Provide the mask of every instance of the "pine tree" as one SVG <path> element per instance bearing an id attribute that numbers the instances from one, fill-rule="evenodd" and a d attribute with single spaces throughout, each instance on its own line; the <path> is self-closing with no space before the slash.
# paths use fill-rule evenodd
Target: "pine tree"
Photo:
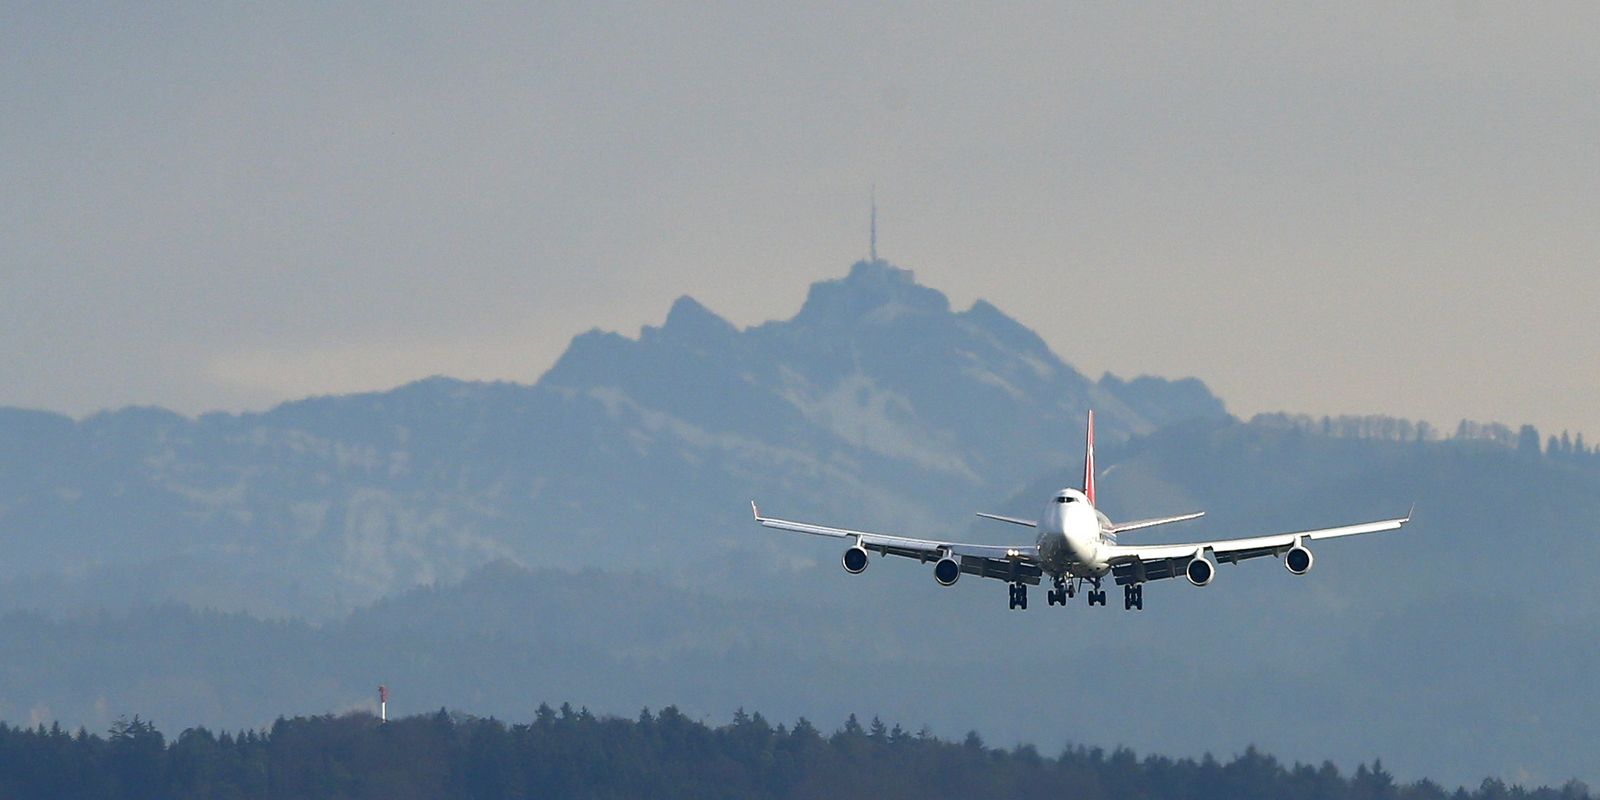
<path id="1" fill-rule="evenodd" d="M 1540 444 L 1539 433 L 1534 426 L 1524 424 L 1519 431 L 1516 447 L 1517 452 L 1527 458 L 1537 458 L 1540 453 Z"/>

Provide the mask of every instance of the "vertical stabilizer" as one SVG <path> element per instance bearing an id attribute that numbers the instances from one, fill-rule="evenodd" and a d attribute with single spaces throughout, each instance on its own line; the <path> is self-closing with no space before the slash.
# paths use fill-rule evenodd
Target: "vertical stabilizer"
<path id="1" fill-rule="evenodd" d="M 1094 413 L 1092 409 L 1088 411 L 1083 490 L 1087 499 L 1091 504 L 1095 503 L 1095 478 L 1094 455 Z"/>

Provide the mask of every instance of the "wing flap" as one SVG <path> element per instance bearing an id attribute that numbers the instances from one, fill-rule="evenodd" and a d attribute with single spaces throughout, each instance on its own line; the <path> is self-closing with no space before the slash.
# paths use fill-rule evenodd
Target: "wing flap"
<path id="1" fill-rule="evenodd" d="M 1113 566 L 1112 573 L 1116 585 L 1123 585 L 1170 578 L 1182 573 L 1188 559 L 1164 558 L 1147 561 L 1136 559 L 1126 560 Z"/>
<path id="2" fill-rule="evenodd" d="M 1010 560 L 1004 560 L 974 556 L 960 556 L 961 572 L 987 578 L 993 578 L 1010 582 L 1019 582 L 1031 585 L 1040 585 L 1042 570 L 1035 564 Z"/>

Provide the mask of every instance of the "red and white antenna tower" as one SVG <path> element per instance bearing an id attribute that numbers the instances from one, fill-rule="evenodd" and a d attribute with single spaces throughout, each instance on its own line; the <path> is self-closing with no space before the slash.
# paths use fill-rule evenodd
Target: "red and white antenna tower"
<path id="1" fill-rule="evenodd" d="M 383 722 L 387 722 L 387 712 L 388 688 L 384 685 L 380 685 L 378 688 L 380 703 L 380 717 Z"/>

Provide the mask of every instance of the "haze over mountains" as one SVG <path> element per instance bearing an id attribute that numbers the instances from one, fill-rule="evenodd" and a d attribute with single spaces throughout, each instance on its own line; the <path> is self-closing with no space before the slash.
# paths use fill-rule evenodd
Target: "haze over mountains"
<path id="1" fill-rule="evenodd" d="M 954 313 L 943 295 L 882 261 L 858 263 L 846 279 L 817 283 L 796 318 L 739 331 L 688 297 L 676 301 L 661 328 L 646 327 L 638 340 L 595 330 L 577 337 L 557 364 L 534 385 L 464 383 L 439 377 L 376 394 L 308 399 L 259 414 L 209 414 L 194 420 L 156 409 L 129 409 L 83 419 L 12 410 L 0 412 L 0 519 L 13 548 L 0 570 L 13 604 L 42 590 L 97 607 L 131 576 L 155 597 L 226 609 L 324 617 L 414 585 L 454 579 L 497 557 L 533 564 L 678 571 L 686 555 L 744 529 L 742 512 L 751 496 L 768 498 L 795 513 L 832 513 L 930 528 L 965 519 L 973 504 L 1003 498 L 1046 469 L 1069 462 L 1085 410 L 1099 408 L 1103 435 L 1111 440 L 1180 418 L 1223 415 L 1223 406 L 1197 381 L 1087 379 L 1057 358 L 1039 338 L 986 302 Z"/>
<path id="2" fill-rule="evenodd" d="M 0 410 L 0 601 L 13 612 L 0 618 L 0 718 L 49 718 L 101 727 L 118 713 L 142 713 L 164 724 L 259 725 L 277 714 L 357 707 L 385 679 L 411 709 L 446 705 L 516 718 L 543 701 L 570 700 L 618 714 L 675 703 L 693 714 L 725 715 L 741 705 L 829 724 L 851 712 L 1052 747 L 1071 741 L 1191 754 L 1260 745 L 1291 759 L 1382 760 L 1399 774 L 1469 782 L 1488 774 L 1549 783 L 1595 775 L 1592 743 L 1600 739 L 1600 701 L 1589 688 L 1599 669 L 1600 599 L 1584 566 L 1600 556 L 1600 464 L 1588 453 L 1544 454 L 1477 439 L 1391 434 L 1349 437 L 1274 420 L 1236 421 L 1198 380 L 1085 378 L 1022 326 L 986 302 L 954 312 L 943 295 L 884 262 L 858 262 L 844 279 L 817 283 L 794 319 L 738 330 L 687 296 L 636 339 L 595 331 L 577 336 L 562 359 L 533 386 L 431 379 L 378 394 L 307 399 L 260 414 L 185 416 L 138 408 L 76 420 L 40 412 Z M 974 509 L 1033 516 L 1049 490 L 1078 483 L 1083 412 L 1097 409 L 1102 503 L 1115 518 L 1207 509 L 1206 519 L 1160 533 L 1168 539 L 1247 534 L 1381 518 L 1418 503 L 1417 520 L 1401 534 L 1326 545 L 1304 579 L 1266 562 L 1222 570 L 1211 588 L 1153 584 L 1143 614 L 1083 607 L 1007 612 L 1001 583 L 969 579 L 941 590 L 923 566 L 886 561 L 853 578 L 837 567 L 837 543 L 762 531 L 748 523 L 748 498 L 774 514 L 876 529 L 1017 541 L 1016 528 L 969 522 Z M 247 612 L 210 614 L 159 603 Z"/>

